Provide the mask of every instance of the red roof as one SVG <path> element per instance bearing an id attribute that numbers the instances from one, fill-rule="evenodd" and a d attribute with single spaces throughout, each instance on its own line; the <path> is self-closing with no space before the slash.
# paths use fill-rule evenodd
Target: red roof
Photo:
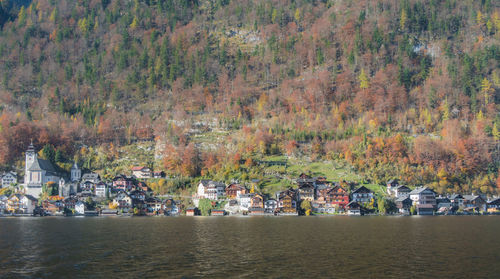
<path id="1" fill-rule="evenodd" d="M 144 169 L 147 167 L 139 166 L 134 166 L 133 168 L 132 166 L 132 171 L 139 171 Z"/>

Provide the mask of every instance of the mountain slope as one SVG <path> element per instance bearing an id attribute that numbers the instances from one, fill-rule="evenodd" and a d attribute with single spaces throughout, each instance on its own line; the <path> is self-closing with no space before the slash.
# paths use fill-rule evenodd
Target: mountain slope
<path id="1" fill-rule="evenodd" d="M 123 145 L 139 140 L 153 140 L 166 144 L 167 155 L 163 166 L 172 172 L 192 176 L 221 172 L 236 156 L 246 160 L 260 154 L 286 154 L 348 161 L 377 184 L 389 178 L 398 177 L 410 184 L 428 184 L 442 192 L 457 189 L 478 189 L 493 194 L 499 165 L 500 43 L 500 5 L 495 1 L 412 0 L 400 1 L 228 1 L 186 1 L 38 0 L 10 14 L 18 15 L 5 23 L 0 34 L 2 123 L 0 138 L 2 151 L 1 162 L 7 165 L 19 156 L 32 136 L 39 145 L 52 144 L 71 159 L 77 152 L 75 143 L 93 146 L 113 144 Z M 197 136 L 219 131 L 229 132 L 222 138 L 199 142 Z M 169 154 L 185 159 L 187 166 Z"/>

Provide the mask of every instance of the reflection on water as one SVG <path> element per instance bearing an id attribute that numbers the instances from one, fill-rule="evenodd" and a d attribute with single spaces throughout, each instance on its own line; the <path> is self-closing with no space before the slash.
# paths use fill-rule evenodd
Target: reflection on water
<path id="1" fill-rule="evenodd" d="M 214 278 L 229 277 L 247 278 L 251 277 L 266 278 L 314 277 L 319 278 L 382 278 L 435 277 L 439 278 L 498 277 L 500 266 L 496 263 L 500 258 L 498 232 L 500 228 L 500 216 L 397 217 L 341 217 L 221 217 L 137 218 L 0 218 L 0 278 L 136 278 L 140 277 L 157 278 Z"/>

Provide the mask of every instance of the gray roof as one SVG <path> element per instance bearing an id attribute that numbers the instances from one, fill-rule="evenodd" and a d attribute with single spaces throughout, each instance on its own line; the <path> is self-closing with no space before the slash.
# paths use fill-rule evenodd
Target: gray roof
<path id="1" fill-rule="evenodd" d="M 200 182 L 203 186 L 207 186 L 211 181 L 212 180 L 201 180 Z"/>
<path id="2" fill-rule="evenodd" d="M 12 176 L 17 177 L 17 173 L 13 171 L 9 171 L 9 172 L 4 173 L 0 175 L 0 177 L 6 176 L 8 175 Z"/>
<path id="3" fill-rule="evenodd" d="M 98 180 L 99 178 L 99 174 L 95 173 L 86 173 L 82 176 L 82 180 Z"/>
<path id="4" fill-rule="evenodd" d="M 478 198 L 481 198 L 482 200 L 481 196 L 475 195 L 464 195 L 463 198 L 468 201 L 472 201 Z"/>
<path id="5" fill-rule="evenodd" d="M 450 197 L 450 199 L 455 200 L 453 199 L 463 198 L 463 196 L 459 194 L 452 194 Z"/>
<path id="6" fill-rule="evenodd" d="M 427 190 L 429 190 L 433 192 L 434 192 L 433 190 L 427 187 L 418 187 L 416 188 L 408 194 L 413 195 L 419 194 Z"/>
<path id="7" fill-rule="evenodd" d="M 200 182 L 204 187 L 215 186 L 215 187 L 222 186 L 220 187 L 224 186 L 225 188 L 225 183 L 221 182 L 218 182 L 210 180 L 201 180 Z"/>
<path id="8" fill-rule="evenodd" d="M 437 199 L 436 197 L 436 202 L 437 204 L 442 203 L 450 203 L 450 199 L 446 197 L 438 197 Z"/>
<path id="9" fill-rule="evenodd" d="M 373 193 L 372 191 L 364 186 L 362 186 L 356 189 L 352 192 L 353 194 L 356 193 Z"/>
<path id="10" fill-rule="evenodd" d="M 55 173 L 56 172 L 54 168 L 50 162 L 46 160 L 37 158 L 28 169 L 30 171 L 40 171 L 45 170 L 43 171 L 51 172 Z"/>
<path id="11" fill-rule="evenodd" d="M 500 198 L 495 198 L 497 199 L 494 199 L 488 202 L 488 203 L 492 205 L 495 204 L 500 204 Z"/>
<path id="12" fill-rule="evenodd" d="M 318 186 L 317 184 L 317 188 L 318 190 L 322 190 L 326 189 L 331 188 L 329 184 L 319 184 Z"/>
<path id="13" fill-rule="evenodd" d="M 409 199 L 409 196 L 406 195 L 404 196 L 399 197 L 394 201 L 398 202 L 402 202 L 407 199 Z"/>

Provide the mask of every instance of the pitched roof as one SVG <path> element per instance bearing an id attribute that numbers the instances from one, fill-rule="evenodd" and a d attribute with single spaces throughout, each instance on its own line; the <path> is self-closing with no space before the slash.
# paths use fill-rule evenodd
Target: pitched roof
<path id="1" fill-rule="evenodd" d="M 408 187 L 403 185 L 401 185 L 395 188 L 397 189 L 395 190 L 400 191 L 404 189 L 405 190 L 410 190 L 410 191 L 412 190 Z"/>
<path id="2" fill-rule="evenodd" d="M 42 159 L 38 159 L 37 157 L 28 170 L 31 171 L 42 171 L 42 170 L 50 172 L 55 172 L 55 170 L 51 163 L 49 161 Z"/>
<path id="3" fill-rule="evenodd" d="M 309 183 L 304 183 L 299 185 L 299 190 L 306 189 L 314 188 L 314 185 L 313 185 Z"/>
<path id="4" fill-rule="evenodd" d="M 95 173 L 91 172 L 93 173 L 87 173 L 83 174 L 82 179 L 83 180 L 96 180 L 100 178 L 99 174 Z"/>
<path id="5" fill-rule="evenodd" d="M 406 200 L 406 199 L 410 199 L 409 196 L 406 195 L 404 196 L 399 197 L 394 201 L 398 202 L 402 202 Z"/>
<path id="6" fill-rule="evenodd" d="M 280 199 L 284 198 L 285 196 L 289 196 L 293 198 L 294 198 L 296 194 L 296 190 L 292 189 L 294 188 L 290 188 L 284 191 L 279 192 L 278 197 Z"/>
<path id="7" fill-rule="evenodd" d="M 242 190 L 247 188 L 245 188 L 245 187 L 239 184 L 238 184 L 232 183 L 234 184 L 230 184 L 226 189 L 227 190 L 233 189 L 234 188 Z"/>
<path id="8" fill-rule="evenodd" d="M 334 187 L 328 191 L 329 193 L 333 191 L 334 192 L 347 193 L 347 192 L 344 188 L 339 185 L 338 185 Z"/>
<path id="9" fill-rule="evenodd" d="M 463 196 L 459 194 L 452 194 L 450 197 L 451 201 L 452 200 L 460 198 L 463 198 Z"/>
<path id="10" fill-rule="evenodd" d="M 201 180 L 200 183 L 201 184 L 205 187 L 212 181 L 210 180 Z"/>
<path id="11" fill-rule="evenodd" d="M 436 202 L 437 204 L 442 203 L 449 203 L 450 201 L 450 199 L 446 197 L 438 197 L 437 199 L 436 197 Z"/>
<path id="12" fill-rule="evenodd" d="M 346 206 L 347 208 L 356 207 L 361 207 L 359 203 L 355 201 L 353 201 L 349 202 Z"/>
<path id="13" fill-rule="evenodd" d="M 10 176 L 17 177 L 17 173 L 13 171 L 10 171 L 5 173 L 1 175 L 0 176 L 1 177 Z"/>
<path id="14" fill-rule="evenodd" d="M 328 184 L 320 184 L 318 185 L 317 186 L 317 190 L 322 190 L 331 188 L 332 187 Z"/>
<path id="15" fill-rule="evenodd" d="M 412 195 L 416 195 L 428 190 L 434 192 L 433 190 L 427 187 L 418 187 L 416 188 L 408 194 Z"/>
<path id="16" fill-rule="evenodd" d="M 479 198 L 482 200 L 483 200 L 481 196 L 471 195 L 464 195 L 463 198 L 467 201 L 471 201 L 475 200 Z"/>
<path id="17" fill-rule="evenodd" d="M 356 193 L 373 193 L 372 191 L 364 186 L 362 186 L 358 188 L 352 192 L 353 194 Z"/>
<path id="18" fill-rule="evenodd" d="M 488 203 L 488 204 L 493 205 L 500 205 L 500 198 L 495 198 L 497 199 L 492 200 L 489 202 Z"/>
<path id="19" fill-rule="evenodd" d="M 138 171 L 145 170 L 149 170 L 149 168 L 142 166 L 135 166 L 130 169 L 133 171 Z"/>

